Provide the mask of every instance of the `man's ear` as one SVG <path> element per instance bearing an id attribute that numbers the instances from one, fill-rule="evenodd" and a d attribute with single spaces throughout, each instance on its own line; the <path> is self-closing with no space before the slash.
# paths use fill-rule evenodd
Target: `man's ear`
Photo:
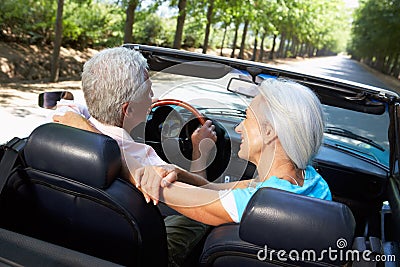
<path id="1" fill-rule="evenodd" d="M 128 117 L 131 112 L 132 114 L 133 109 L 131 105 L 130 106 L 130 102 L 126 102 L 122 104 L 122 112 L 124 116 L 124 117 Z"/>

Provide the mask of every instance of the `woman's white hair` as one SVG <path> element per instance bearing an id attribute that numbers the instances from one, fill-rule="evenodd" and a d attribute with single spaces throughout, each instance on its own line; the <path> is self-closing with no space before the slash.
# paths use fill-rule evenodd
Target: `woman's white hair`
<path id="1" fill-rule="evenodd" d="M 103 123 L 121 127 L 122 125 L 122 104 L 129 101 L 140 101 L 144 96 L 148 89 L 145 85 L 146 78 L 147 61 L 139 52 L 122 47 L 110 48 L 100 51 L 84 64 L 82 76 L 82 88 L 89 112 L 93 117 Z"/>
<path id="2" fill-rule="evenodd" d="M 260 92 L 266 102 L 261 101 L 261 105 L 260 110 L 264 111 L 265 118 L 271 123 L 276 132 L 280 142 L 287 155 L 298 169 L 305 169 L 312 159 L 317 153 L 322 143 L 324 130 L 324 115 L 321 103 L 313 91 L 306 87 L 295 82 L 282 79 L 266 79 L 259 86 Z"/>

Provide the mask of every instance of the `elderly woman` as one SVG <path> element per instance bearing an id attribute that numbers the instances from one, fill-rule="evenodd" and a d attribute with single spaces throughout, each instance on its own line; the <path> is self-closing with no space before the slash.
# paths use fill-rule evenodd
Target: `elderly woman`
<path id="1" fill-rule="evenodd" d="M 246 111 L 246 119 L 234 130 L 241 135 L 242 141 L 238 154 L 240 158 L 247 160 L 255 164 L 257 168 L 258 176 L 254 179 L 224 184 L 210 183 L 201 177 L 191 174 L 173 166 L 155 167 L 149 166 L 136 170 L 131 180 L 144 193 L 147 198 L 152 198 L 155 203 L 160 200 L 187 217 L 211 225 L 218 225 L 231 222 L 239 222 L 246 206 L 255 191 L 262 187 L 271 187 L 317 198 L 331 200 L 331 193 L 326 182 L 309 163 L 319 149 L 323 139 L 324 121 L 322 107 L 318 98 L 309 88 L 293 82 L 277 79 L 269 79 L 262 82 L 259 88 L 260 94 L 255 97 Z"/>

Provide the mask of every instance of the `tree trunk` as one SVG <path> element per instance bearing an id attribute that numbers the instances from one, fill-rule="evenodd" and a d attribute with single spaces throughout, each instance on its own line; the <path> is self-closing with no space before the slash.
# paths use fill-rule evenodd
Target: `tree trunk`
<path id="1" fill-rule="evenodd" d="M 304 53 L 304 57 L 307 56 L 308 56 L 308 52 L 310 48 L 310 44 L 308 43 L 306 43 Z"/>
<path id="2" fill-rule="evenodd" d="M 304 48 L 304 44 L 302 42 L 299 46 L 299 50 L 298 55 L 301 55 L 299 56 L 304 57 L 304 51 L 303 53 Z"/>
<path id="3" fill-rule="evenodd" d="M 297 38 L 295 37 L 292 38 L 291 49 L 291 55 L 294 59 L 297 55 Z"/>
<path id="4" fill-rule="evenodd" d="M 214 0 L 209 0 L 209 5 L 207 11 L 207 23 L 205 31 L 205 36 L 203 45 L 203 49 L 202 53 L 205 54 L 207 53 L 209 38 L 210 33 L 210 29 L 212 21 L 214 5 Z"/>
<path id="5" fill-rule="evenodd" d="M 255 37 L 253 51 L 251 61 L 255 61 L 256 59 L 257 51 L 258 35 L 258 29 L 255 34 Z"/>
<path id="6" fill-rule="evenodd" d="M 265 50 L 264 52 L 264 42 L 266 37 L 266 33 L 264 32 L 262 35 L 262 37 L 260 47 L 259 61 L 262 62 L 263 62 L 264 54 Z"/>
<path id="7" fill-rule="evenodd" d="M 56 17 L 55 34 L 53 53 L 51 65 L 51 69 L 50 80 L 52 82 L 57 82 L 59 78 L 59 57 L 62 40 L 62 33 L 63 29 L 62 25 L 63 17 L 63 12 L 64 0 L 58 0 L 58 4 Z"/>
<path id="8" fill-rule="evenodd" d="M 367 65 L 372 67 L 372 57 L 369 57 L 364 59 L 365 64 L 367 64 Z"/>
<path id="9" fill-rule="evenodd" d="M 392 53 L 392 55 L 387 56 L 385 61 L 384 68 L 384 72 L 385 74 L 389 74 L 390 76 L 391 67 L 393 64 L 393 62 L 395 58 Z"/>
<path id="10" fill-rule="evenodd" d="M 249 20 L 247 19 L 246 18 L 245 23 L 243 31 L 241 43 L 240 50 L 238 57 L 239 59 L 243 59 L 244 57 L 244 53 L 246 37 L 249 24 Z"/>
<path id="11" fill-rule="evenodd" d="M 297 43 L 296 43 L 295 52 L 295 56 L 296 58 L 299 54 L 300 56 L 301 44 Z"/>
<path id="12" fill-rule="evenodd" d="M 399 62 L 400 60 L 400 53 L 398 53 L 394 56 L 393 63 L 390 69 L 390 73 L 389 74 L 397 78 L 398 78 L 399 74 L 400 66 Z M 397 71 L 397 76 L 396 74 Z"/>
<path id="13" fill-rule="evenodd" d="M 308 52 L 308 57 L 311 58 L 314 56 L 314 52 L 315 48 L 311 45 L 309 45 Z"/>
<path id="14" fill-rule="evenodd" d="M 224 32 L 221 44 L 220 52 L 220 56 L 223 56 L 223 49 L 225 41 L 227 29 L 228 28 L 228 24 L 225 24 Z"/>
<path id="15" fill-rule="evenodd" d="M 273 36 L 273 42 L 271 50 L 269 55 L 269 59 L 272 60 L 274 59 L 275 48 L 276 46 L 276 40 L 277 36 L 275 33 Z"/>
<path id="16" fill-rule="evenodd" d="M 138 0 L 131 0 L 130 2 L 129 0 L 128 6 L 126 10 L 126 17 L 124 31 L 124 43 L 132 43 L 133 41 L 133 27 L 135 16 L 135 11 L 137 7 L 138 3 Z"/>
<path id="17" fill-rule="evenodd" d="M 232 47 L 231 59 L 232 58 L 234 58 L 236 46 L 238 34 L 239 27 L 240 23 L 235 23 L 235 33 L 233 42 Z"/>
<path id="18" fill-rule="evenodd" d="M 280 58 L 283 56 L 284 48 L 286 40 L 286 35 L 285 33 L 281 33 L 280 40 L 279 49 L 278 47 L 277 57 Z"/>
<path id="19" fill-rule="evenodd" d="M 284 50 L 283 57 L 286 58 L 288 57 L 288 51 L 289 51 L 292 44 L 292 41 L 290 39 L 290 34 L 288 40 L 288 41 L 286 45 L 285 47 L 284 45 Z"/>
<path id="20" fill-rule="evenodd" d="M 384 55 L 383 57 L 381 53 L 380 55 L 378 55 L 376 63 L 376 68 L 378 71 L 383 72 L 384 70 Z"/>
<path id="21" fill-rule="evenodd" d="M 394 62 L 393 66 L 392 75 L 393 76 L 397 79 L 399 79 L 400 77 L 400 54 L 397 54 L 397 58 Z"/>
<path id="22" fill-rule="evenodd" d="M 178 6 L 179 12 L 178 18 L 177 19 L 177 23 L 174 41 L 173 46 L 173 48 L 178 49 L 182 48 L 181 47 L 183 31 L 185 21 L 186 13 L 186 8 L 187 0 L 179 0 Z"/>

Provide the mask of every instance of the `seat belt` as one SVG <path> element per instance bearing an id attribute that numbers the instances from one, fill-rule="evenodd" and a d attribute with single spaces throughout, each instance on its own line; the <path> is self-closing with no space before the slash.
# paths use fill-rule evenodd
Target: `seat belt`
<path id="1" fill-rule="evenodd" d="M 0 195 L 1 195 L 4 188 L 11 173 L 11 171 L 19 155 L 21 150 L 24 148 L 26 141 L 25 139 L 21 139 L 17 137 L 14 137 L 14 138 L 4 145 L 3 144 L 4 153 L 2 158 L 0 162 Z"/>

